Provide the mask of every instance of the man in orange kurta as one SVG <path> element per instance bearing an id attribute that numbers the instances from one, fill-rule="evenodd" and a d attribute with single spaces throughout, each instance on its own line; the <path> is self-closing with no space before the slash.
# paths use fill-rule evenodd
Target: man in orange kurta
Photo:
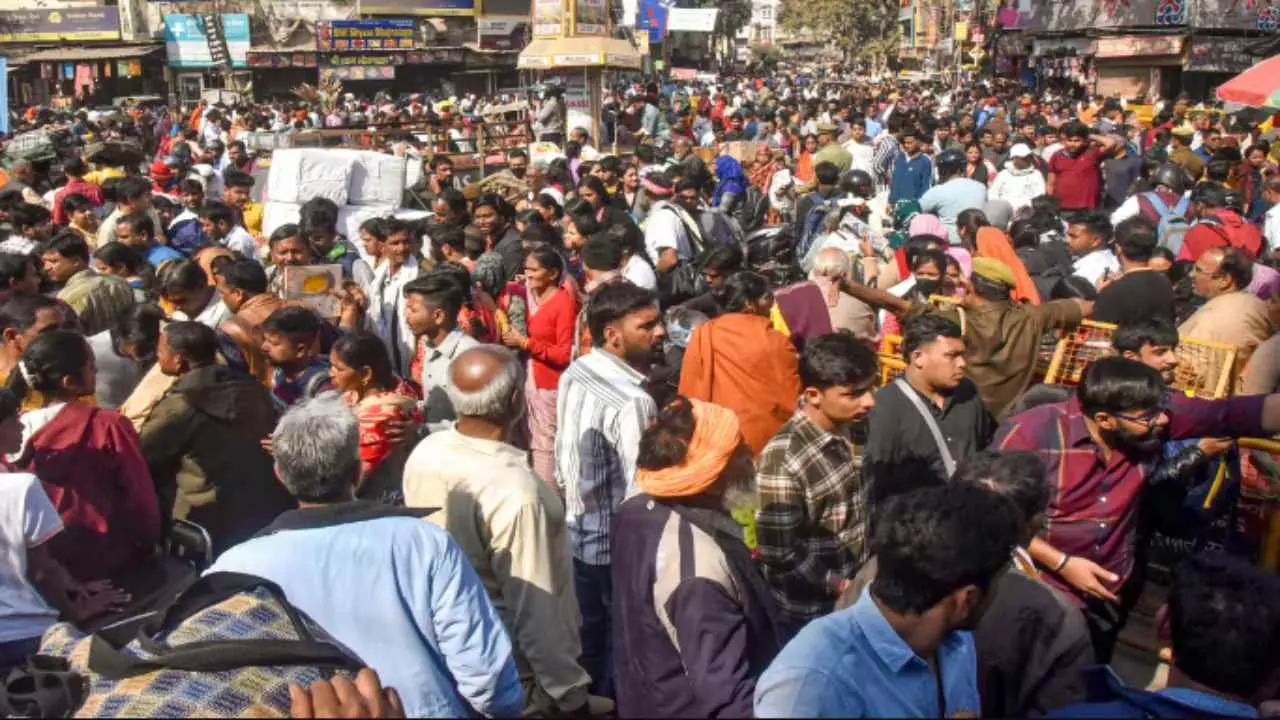
<path id="1" fill-rule="evenodd" d="M 794 413 L 801 390 L 797 355 L 790 341 L 771 327 L 769 317 L 743 312 L 725 314 L 698 327 L 691 337 L 683 362 L 678 393 L 690 398 L 714 403 L 735 411 L 739 418 L 744 439 L 755 455 L 759 455 L 769 440 Z"/>

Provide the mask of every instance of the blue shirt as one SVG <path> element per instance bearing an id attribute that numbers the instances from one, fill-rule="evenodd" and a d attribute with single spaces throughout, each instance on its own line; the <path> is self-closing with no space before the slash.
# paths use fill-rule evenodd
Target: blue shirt
<path id="1" fill-rule="evenodd" d="M 240 572 L 271 580 L 282 588 L 289 600 L 378 673 L 384 685 L 398 690 L 408 717 L 518 716 L 523 711 L 523 695 L 507 633 L 466 555 L 444 530 L 404 510 L 389 510 L 358 500 L 340 505 L 287 511 L 261 535 L 226 551 L 208 572 Z"/>
<path id="2" fill-rule="evenodd" d="M 945 713 L 939 713 L 936 675 L 927 662 L 915 654 L 884 617 L 866 589 L 854 606 L 811 621 L 782 651 L 757 682 L 755 694 L 756 717 L 908 717 L 935 718 L 963 712 L 979 715 L 981 708 L 977 684 L 976 650 L 971 633 L 958 631 L 948 634 L 937 649 L 937 661 L 941 667 Z"/>
<path id="3" fill-rule="evenodd" d="M 146 261 L 154 268 L 158 268 L 163 262 L 173 259 L 182 259 L 184 255 L 170 247 L 163 245 L 153 245 L 147 252 L 145 256 Z"/>
<path id="4" fill-rule="evenodd" d="M 919 198 L 922 212 L 936 215 L 947 226 L 950 245 L 961 245 L 956 226 L 956 221 L 959 214 L 968 209 L 982 209 L 987 197 L 987 188 L 985 184 L 968 178 L 959 177 L 951 179 L 943 183 L 932 187 Z"/>
<path id="5" fill-rule="evenodd" d="M 1252 706 L 1188 688 L 1173 687 L 1155 691 L 1127 687 L 1107 665 L 1088 669 L 1085 685 L 1089 688 L 1089 700 L 1051 711 L 1046 716 L 1053 718 L 1163 718 L 1171 720 L 1181 720 L 1185 718 L 1233 718 L 1250 719 L 1259 717 L 1258 711 Z"/>
<path id="6" fill-rule="evenodd" d="M 901 200 L 919 200 L 932 184 L 933 169 L 931 160 L 922 153 L 917 153 L 914 158 L 910 158 L 904 153 L 898 153 L 893 165 L 889 200 L 890 206 Z"/>
<path id="7" fill-rule="evenodd" d="M 871 117 L 867 117 L 864 121 L 864 125 L 866 130 L 866 137 L 873 140 L 879 135 L 883 128 L 881 124 Z"/>

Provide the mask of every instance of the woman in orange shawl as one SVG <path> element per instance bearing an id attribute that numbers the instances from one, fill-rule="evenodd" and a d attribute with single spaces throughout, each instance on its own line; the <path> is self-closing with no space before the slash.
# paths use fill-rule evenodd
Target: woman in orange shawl
<path id="1" fill-rule="evenodd" d="M 962 246 L 975 257 L 984 257 L 1000 261 L 1012 270 L 1018 282 L 1011 293 L 1015 302 L 1022 302 L 1038 305 L 1041 301 L 1039 292 L 1021 260 L 1017 255 L 1007 235 L 1002 231 L 988 224 L 985 214 L 980 210 L 971 209 L 963 211 L 957 216 L 956 227 Z"/>
<path id="2" fill-rule="evenodd" d="M 815 177 L 814 172 L 813 154 L 818 150 L 816 135 L 808 134 L 803 137 L 795 165 L 795 176 L 799 185 L 808 185 L 812 183 Z"/>
<path id="3" fill-rule="evenodd" d="M 768 441 L 794 413 L 801 390 L 796 352 L 790 341 L 774 329 L 770 320 L 773 297 L 765 277 L 753 272 L 739 272 L 729 278 L 717 292 L 717 299 L 726 312 L 697 328 L 691 337 L 683 362 L 678 393 L 689 398 L 714 403 L 733 410 L 739 418 L 744 438 L 754 455 L 759 455 Z"/>

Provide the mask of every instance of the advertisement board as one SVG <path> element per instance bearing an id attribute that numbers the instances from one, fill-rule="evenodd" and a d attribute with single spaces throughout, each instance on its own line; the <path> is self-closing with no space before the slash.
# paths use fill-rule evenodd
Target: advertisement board
<path id="1" fill-rule="evenodd" d="M 180 14 L 164 15 L 164 37 L 169 66 L 177 68 L 192 69 L 210 68 L 215 67 L 206 30 L 200 16 Z M 251 44 L 249 17 L 244 14 L 229 14 L 223 16 L 223 31 L 233 68 L 248 68 L 247 55 Z"/>
<path id="2" fill-rule="evenodd" d="M 372 20 L 338 20 L 318 23 L 316 27 L 317 51 L 370 51 L 405 50 L 414 48 L 417 33 L 416 22 L 412 19 L 376 19 Z"/>
<path id="3" fill-rule="evenodd" d="M 677 32 L 675 31 L 709 33 L 714 32 L 718 9 L 714 8 L 701 8 L 697 9 L 672 7 L 668 11 L 667 24 L 666 28 L 668 32 Z"/>
<path id="4" fill-rule="evenodd" d="M 528 17 L 497 18 L 483 17 L 477 19 L 477 43 L 480 49 L 506 51 L 519 50 L 524 47 L 528 29 Z"/>
<path id="5" fill-rule="evenodd" d="M 56 42 L 66 40 L 120 40 L 119 14 L 117 7 L 77 7 L 76 8 L 15 10 L 0 11 L 0 43 Z"/>
<path id="6" fill-rule="evenodd" d="M 373 14 L 433 16 L 458 15 L 476 15 L 476 0 L 364 0 L 361 4 L 361 13 Z"/>
<path id="7" fill-rule="evenodd" d="M 533 31 L 534 37 L 560 37 L 563 33 L 564 15 L 564 0 L 534 0 L 534 24 Z"/>
<path id="8" fill-rule="evenodd" d="M 574 0 L 574 27 L 573 34 L 578 35 L 593 35 L 602 36 L 608 34 L 608 16 L 605 0 Z"/>

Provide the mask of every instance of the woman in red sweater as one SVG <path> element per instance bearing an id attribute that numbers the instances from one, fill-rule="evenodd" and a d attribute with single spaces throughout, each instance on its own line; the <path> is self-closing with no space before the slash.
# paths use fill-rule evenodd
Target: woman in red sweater
<path id="1" fill-rule="evenodd" d="M 529 248 L 525 261 L 523 282 L 527 299 L 529 333 L 527 337 L 512 328 L 502 335 L 504 345 L 523 350 L 530 360 L 526 385 L 527 417 L 534 471 L 552 487 L 556 488 L 554 449 L 556 418 L 557 389 L 560 376 L 571 360 L 577 304 L 576 296 L 563 286 L 564 262 L 562 257 L 552 246 L 542 243 Z"/>

